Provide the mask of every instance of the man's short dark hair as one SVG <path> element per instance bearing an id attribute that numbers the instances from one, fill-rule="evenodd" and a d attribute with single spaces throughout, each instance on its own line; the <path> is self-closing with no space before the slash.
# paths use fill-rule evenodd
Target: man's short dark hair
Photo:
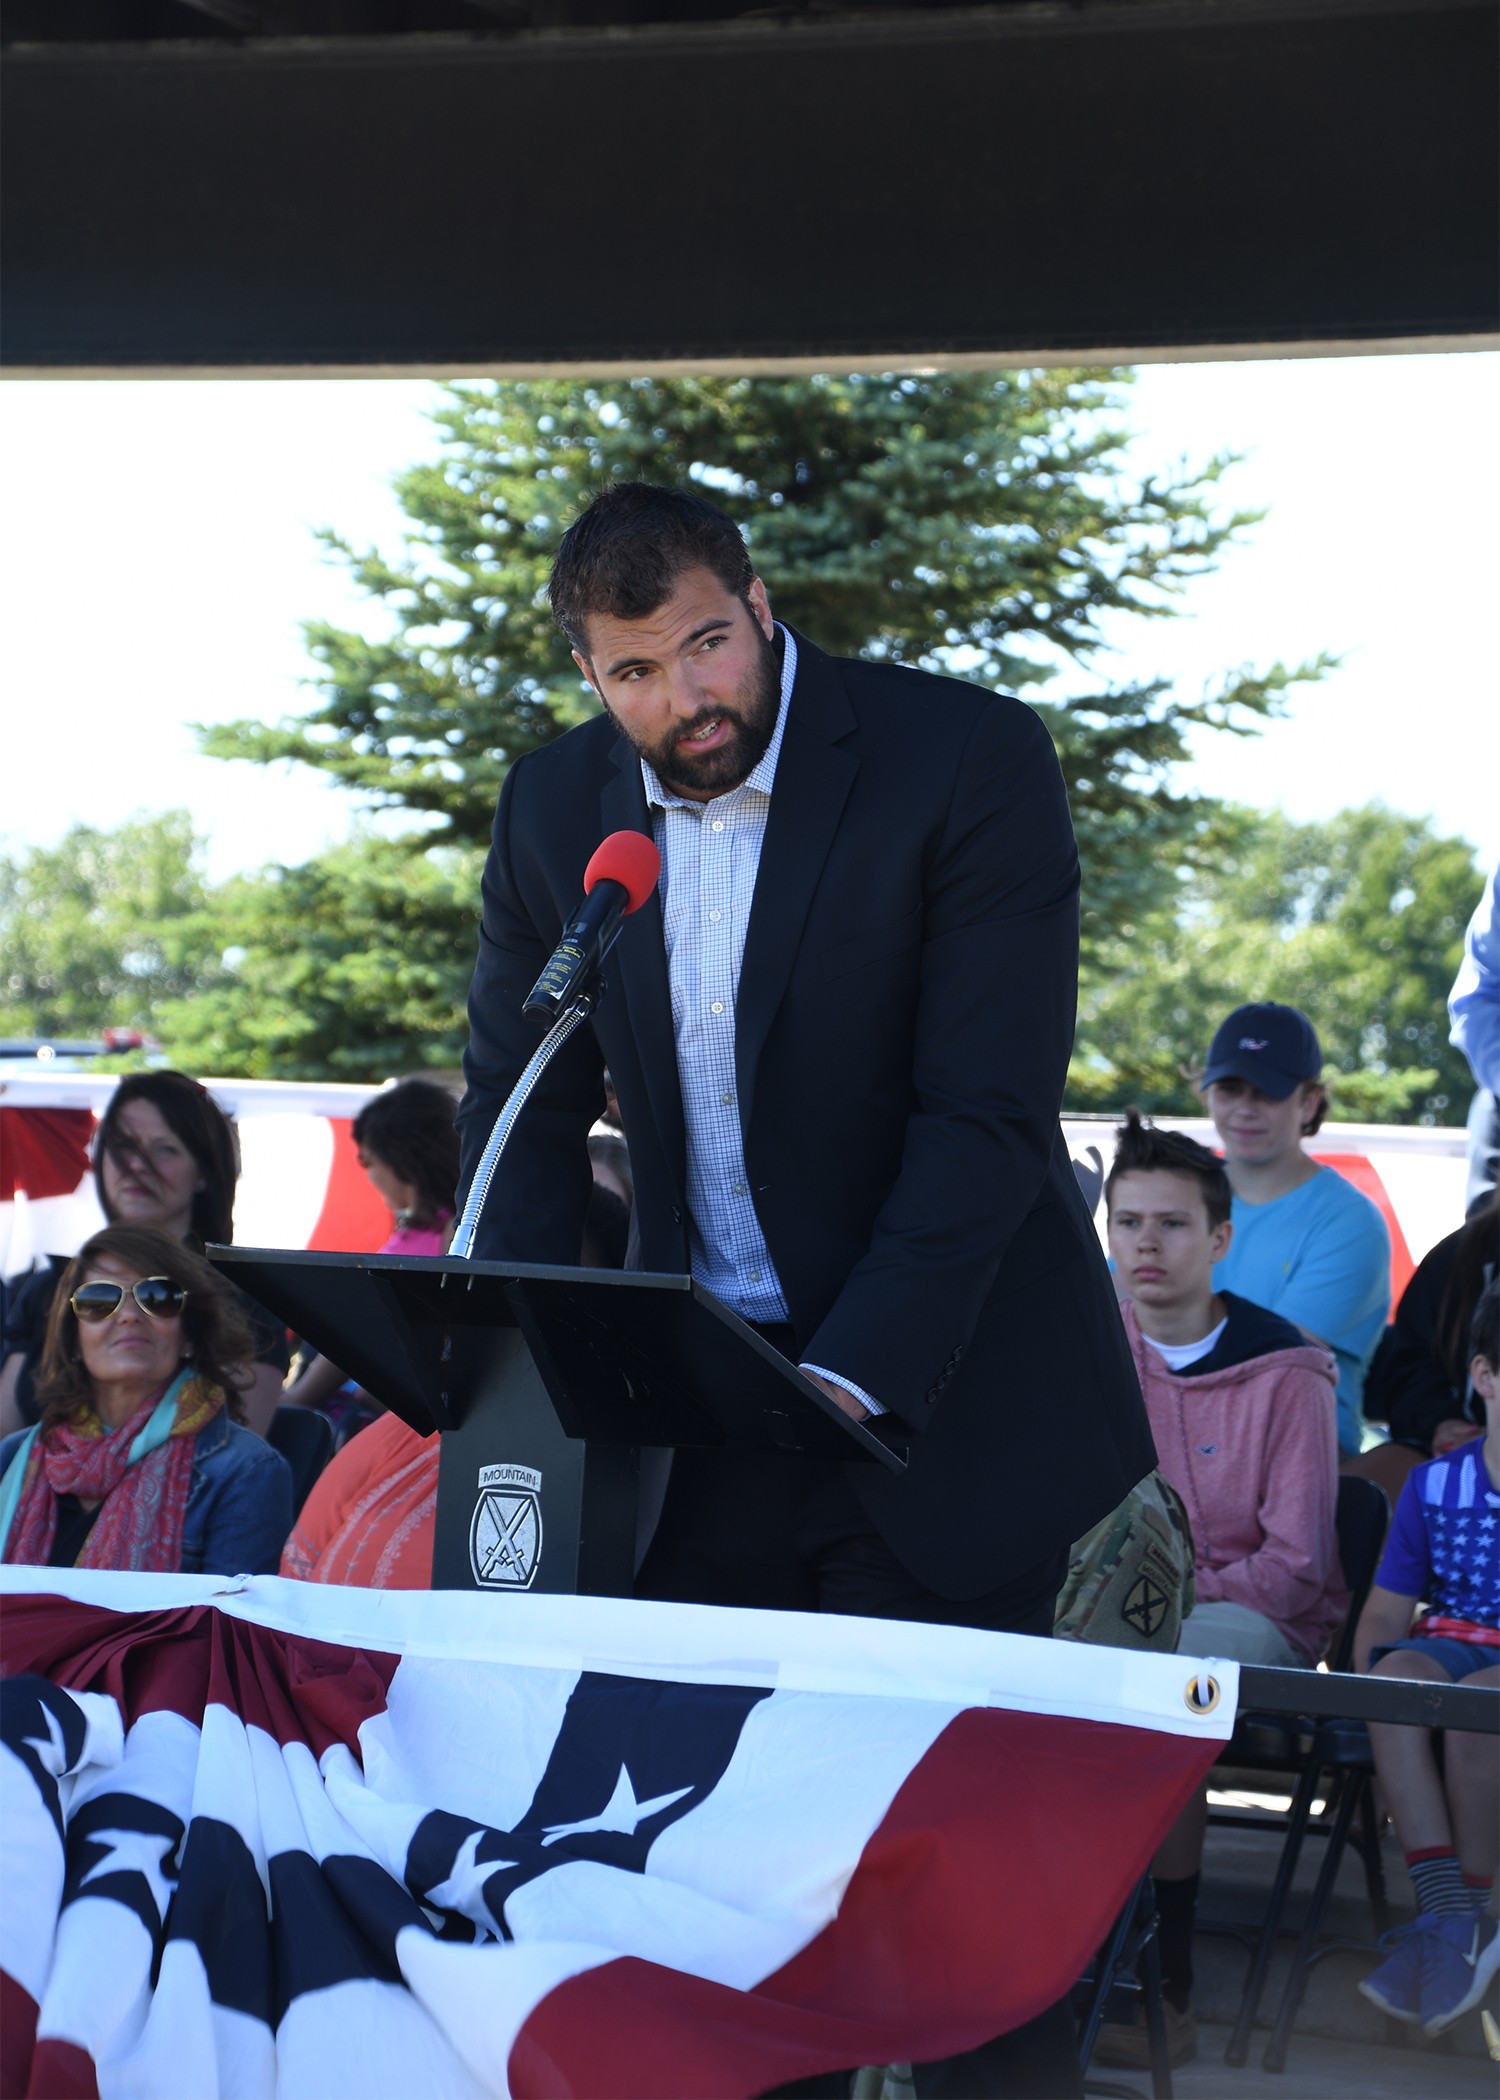
<path id="1" fill-rule="evenodd" d="M 1469 1332 L 1469 1358 L 1480 1357 L 1495 1371 L 1500 1371 L 1500 1276 L 1490 1278 L 1476 1305 Z"/>
<path id="2" fill-rule="evenodd" d="M 1223 1163 L 1209 1150 L 1182 1133 L 1162 1130 L 1143 1120 L 1135 1109 L 1130 1109 L 1117 1139 L 1115 1156 L 1105 1187 L 1107 1211 L 1111 1205 L 1113 1188 L 1120 1175 L 1135 1172 L 1169 1172 L 1190 1176 L 1200 1182 L 1210 1229 L 1230 1221 L 1233 1195 Z"/>
<path id="3" fill-rule="evenodd" d="M 549 581 L 549 598 L 554 617 L 574 649 L 587 658 L 586 621 L 596 614 L 623 620 L 645 619 L 669 598 L 686 570 L 706 567 L 731 594 L 746 600 L 755 573 L 739 530 L 722 511 L 695 494 L 642 482 L 615 483 L 601 489 L 564 535 Z"/>

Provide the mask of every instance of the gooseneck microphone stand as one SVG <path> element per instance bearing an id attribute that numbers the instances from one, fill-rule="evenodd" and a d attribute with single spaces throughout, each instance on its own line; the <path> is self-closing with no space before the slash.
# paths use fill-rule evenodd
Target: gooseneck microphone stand
<path id="1" fill-rule="evenodd" d="M 523 1071 L 497 1117 L 478 1166 L 449 1251 L 452 1258 L 471 1260 L 478 1225 L 496 1169 L 523 1109 L 553 1058 L 594 1010 L 601 987 L 597 982 L 591 989 L 576 996 L 553 1023 Z"/>
<path id="2" fill-rule="evenodd" d="M 551 1021 L 547 1034 L 527 1064 L 497 1118 L 482 1155 L 450 1248 L 452 1258 L 471 1260 L 478 1224 L 501 1156 L 522 1111 L 553 1058 L 579 1026 L 594 1013 L 604 988 L 599 972 L 617 940 L 623 918 L 654 894 L 661 869 L 661 855 L 650 838 L 628 828 L 609 835 L 594 852 L 584 873 L 584 901 L 565 926 L 552 956 L 521 1008 L 524 1015 Z"/>

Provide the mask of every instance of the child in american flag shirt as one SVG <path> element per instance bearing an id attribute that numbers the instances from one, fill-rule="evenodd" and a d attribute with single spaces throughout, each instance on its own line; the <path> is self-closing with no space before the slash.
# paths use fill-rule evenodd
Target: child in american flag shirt
<path id="1" fill-rule="evenodd" d="M 1476 1307 L 1470 1337 L 1471 1379 L 1486 1408 L 1487 1434 L 1416 1467 L 1402 1488 L 1382 1562 L 1358 1628 L 1356 1663 L 1378 1675 L 1500 1687 L 1500 1281 L 1492 1276 Z M 1449 1730 L 1440 1770 L 1431 1731 L 1408 1726 L 1370 1724 L 1376 1766 L 1416 1892 L 1417 1917 L 1381 1942 L 1389 1957 L 1359 1988 L 1388 2014 L 1437 2035 L 1479 2002 L 1500 1966 L 1500 1929 L 1490 1912 L 1500 1841 L 1493 1737 Z M 1429 1609 L 1413 1626 L 1419 1602 Z"/>

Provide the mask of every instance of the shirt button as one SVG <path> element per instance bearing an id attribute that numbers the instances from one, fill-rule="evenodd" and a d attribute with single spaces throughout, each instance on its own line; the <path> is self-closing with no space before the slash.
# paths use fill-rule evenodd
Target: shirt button
<path id="1" fill-rule="evenodd" d="M 721 1097 L 721 1105 L 728 1107 L 733 1107 L 735 1098 L 733 1092 L 731 1091 L 724 1093 Z"/>
<path id="2" fill-rule="evenodd" d="M 721 1001 L 713 1001 L 709 1010 L 716 1015 L 722 1014 L 724 1010 L 724 1003 Z"/>
<path id="3" fill-rule="evenodd" d="M 745 1195 L 746 1191 L 746 1187 L 743 1182 L 738 1181 L 731 1185 L 731 1194 L 737 1197 L 741 1197 Z"/>
<path id="4" fill-rule="evenodd" d="M 708 917 L 711 922 L 716 922 L 720 921 L 722 917 L 722 911 L 716 908 L 709 911 Z"/>
<path id="5" fill-rule="evenodd" d="M 762 1273 L 758 1270 L 754 1270 L 749 1273 L 749 1282 L 753 1285 L 759 1285 L 762 1280 Z"/>
<path id="6" fill-rule="evenodd" d="M 711 821 L 711 828 L 715 833 L 722 832 L 725 828 L 725 821 L 721 819 L 716 819 Z"/>

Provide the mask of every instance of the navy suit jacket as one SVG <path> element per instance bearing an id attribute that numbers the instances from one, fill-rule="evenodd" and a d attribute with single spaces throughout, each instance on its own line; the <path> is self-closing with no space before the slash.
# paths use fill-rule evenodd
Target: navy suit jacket
<path id="1" fill-rule="evenodd" d="M 913 1436 L 905 1477 L 854 1464 L 848 1473 L 875 1525 L 918 1580 L 952 1598 L 978 1595 L 1065 1546 L 1116 1505 L 1155 1457 L 1111 1284 L 1058 1127 L 1077 999 L 1078 865 L 1059 764 L 1040 718 L 1015 699 L 909 669 L 830 658 L 802 637 L 743 957 L 736 1013 L 738 1095 L 749 1183 L 803 1359 L 835 1369 L 874 1395 Z M 624 922 L 598 1013 L 559 1055 L 519 1122 L 490 1197 L 475 1251 L 480 1257 L 575 1263 L 589 1189 L 585 1134 L 602 1106 L 607 1062 L 630 1144 L 643 1268 L 686 1270 L 685 1142 L 659 905 L 654 898 Z M 488 861 L 461 1120 L 466 1188 L 498 1108 L 538 1039 L 519 1009 L 580 897 L 584 867 L 602 835 L 650 826 L 637 755 L 603 716 L 520 761 L 505 780 Z"/>

